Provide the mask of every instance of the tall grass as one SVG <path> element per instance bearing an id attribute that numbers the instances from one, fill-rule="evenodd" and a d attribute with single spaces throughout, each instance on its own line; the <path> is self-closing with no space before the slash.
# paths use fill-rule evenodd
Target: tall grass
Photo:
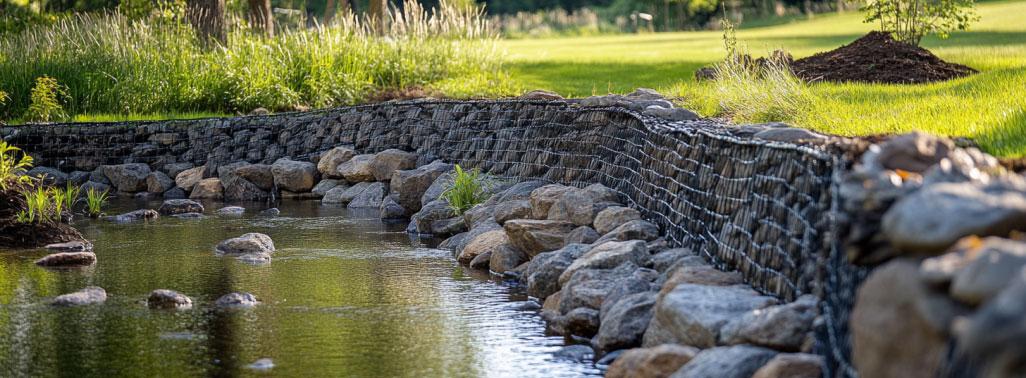
<path id="1" fill-rule="evenodd" d="M 460 165 L 456 165 L 455 170 L 452 174 L 452 186 L 442 194 L 441 198 L 445 199 L 455 214 L 460 215 L 478 204 L 487 200 L 488 195 L 487 184 L 485 178 L 477 168 L 469 171 L 463 169 Z"/>
<path id="2" fill-rule="evenodd" d="M 108 199 L 108 194 L 107 190 L 99 191 L 94 188 L 90 188 L 86 193 L 85 201 L 86 203 L 86 212 L 91 218 L 96 218 L 103 214 L 103 208 L 106 204 Z"/>
<path id="3" fill-rule="evenodd" d="M 86 113 L 132 114 L 164 112 L 244 112 L 260 107 L 283 111 L 298 106 L 324 107 L 356 103 L 379 91 L 416 87 L 444 86 L 452 97 L 485 96 L 512 93 L 513 86 L 502 72 L 502 57 L 479 9 L 444 6 L 430 13 L 414 1 L 407 1 L 401 13 L 393 9 L 388 25 L 380 30 L 354 15 L 338 17 L 335 24 L 308 29 L 284 30 L 272 39 L 257 35 L 240 23 L 232 21 L 227 45 L 206 48 L 189 26 L 174 22 L 132 21 L 117 13 L 76 15 L 45 26 L 0 38 L 0 87 L 10 94 L 10 101 L 0 112 L 0 118 L 17 118 L 29 105 L 29 93 L 37 77 L 49 76 L 66 88 L 69 98 L 64 106 L 70 116 Z M 451 85 L 465 76 L 473 85 Z"/>
<path id="4" fill-rule="evenodd" d="M 0 191 L 5 191 L 10 186 L 30 183 L 31 177 L 24 174 L 31 168 L 33 160 L 31 156 L 21 151 L 21 149 L 0 139 Z"/>

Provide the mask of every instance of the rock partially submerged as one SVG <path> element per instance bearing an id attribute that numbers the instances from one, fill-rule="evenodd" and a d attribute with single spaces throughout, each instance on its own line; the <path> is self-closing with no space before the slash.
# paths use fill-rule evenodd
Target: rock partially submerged
<path id="1" fill-rule="evenodd" d="M 147 304 L 149 308 L 162 309 L 183 309 L 192 307 L 193 301 L 188 296 L 172 290 L 162 289 L 157 289 L 150 293 L 147 299 Z"/>
<path id="2" fill-rule="evenodd" d="M 51 304 L 55 306 L 78 306 L 96 304 L 102 303 L 106 301 L 107 297 L 106 291 L 100 287 L 90 286 L 76 292 L 62 295 L 55 297 Z"/>
<path id="3" fill-rule="evenodd" d="M 257 233 L 248 233 L 239 237 L 228 239 L 219 243 L 215 250 L 218 253 L 226 255 L 233 255 L 238 256 L 250 254 L 263 254 L 270 255 L 275 251 L 275 247 L 271 238 L 265 234 Z"/>
<path id="4" fill-rule="evenodd" d="M 156 219 L 160 217 L 160 214 L 156 211 L 148 209 L 142 209 L 114 216 L 109 216 L 102 218 L 106 220 L 117 223 L 127 223 L 146 220 Z"/>
<path id="5" fill-rule="evenodd" d="M 250 308 L 259 304 L 260 302 L 252 293 L 246 293 L 232 292 L 234 293 L 227 294 L 219 298 L 215 301 L 215 305 L 222 308 Z"/>
<path id="6" fill-rule="evenodd" d="M 164 201 L 158 210 L 160 214 L 166 215 L 170 215 L 188 213 L 201 213 L 205 211 L 203 205 L 196 201 L 188 199 L 170 199 Z"/>
<path id="7" fill-rule="evenodd" d="M 35 261 L 36 265 L 48 267 L 75 267 L 93 265 L 96 261 L 96 255 L 91 252 L 63 252 L 48 255 Z"/>

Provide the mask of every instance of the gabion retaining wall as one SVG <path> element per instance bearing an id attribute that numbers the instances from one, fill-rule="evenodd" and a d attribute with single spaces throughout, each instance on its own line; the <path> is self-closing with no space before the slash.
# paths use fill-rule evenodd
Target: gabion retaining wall
<path id="1" fill-rule="evenodd" d="M 365 154 L 395 148 L 416 152 L 427 160 L 438 158 L 481 169 L 496 176 L 534 178 L 578 186 L 599 182 L 618 191 L 631 206 L 660 226 L 671 244 L 695 249 L 723 269 L 738 269 L 755 289 L 790 300 L 802 294 L 815 293 L 825 300 L 826 325 L 820 334 L 820 352 L 828 357 L 830 376 L 853 374 L 848 361 L 847 315 L 853 303 L 855 288 L 864 275 L 850 270 L 832 242 L 835 238 L 834 170 L 846 166 L 844 158 L 821 147 L 755 140 L 738 129 L 707 121 L 673 122 L 642 116 L 622 108 L 583 108 L 563 101 L 462 101 L 425 101 L 390 103 L 282 115 L 175 121 L 25 126 L 0 128 L 0 136 L 34 155 L 37 164 L 67 171 L 92 170 L 102 164 L 144 162 L 159 170 L 166 164 L 185 162 L 204 166 L 211 175 L 217 166 L 238 161 L 269 164 L 281 157 L 308 158 L 338 145 L 349 144 Z"/>

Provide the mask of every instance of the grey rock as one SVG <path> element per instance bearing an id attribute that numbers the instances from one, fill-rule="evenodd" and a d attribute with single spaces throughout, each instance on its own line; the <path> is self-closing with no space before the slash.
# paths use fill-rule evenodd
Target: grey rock
<path id="1" fill-rule="evenodd" d="M 587 252 L 592 247 L 582 244 L 569 244 L 561 249 L 555 251 L 542 253 L 534 257 L 530 262 L 524 275 L 527 286 L 527 293 L 533 297 L 544 299 L 560 290 L 559 277 L 573 261 Z"/>
<path id="2" fill-rule="evenodd" d="M 586 269 L 577 271 L 561 288 L 560 312 L 564 314 L 578 307 L 586 307 L 598 311 L 613 288 L 622 280 L 632 276 L 638 267 L 628 262 L 614 269 Z"/>
<path id="3" fill-rule="evenodd" d="M 152 290 L 147 299 L 147 304 L 149 308 L 162 309 L 183 309 L 192 307 L 193 301 L 188 296 L 172 290 L 162 289 Z"/>
<path id="4" fill-rule="evenodd" d="M 687 109 L 679 108 L 668 108 L 656 105 L 645 107 L 643 114 L 647 116 L 656 117 L 674 121 L 688 121 L 700 119 L 699 115 L 694 112 Z"/>
<path id="5" fill-rule="evenodd" d="M 578 226 L 591 225 L 595 218 L 596 210 L 596 202 L 591 195 L 580 189 L 574 189 L 567 191 L 557 198 L 551 205 L 545 219 L 551 220 L 568 222 Z"/>
<path id="6" fill-rule="evenodd" d="M 380 208 L 383 200 L 386 194 L 387 189 L 384 183 L 378 182 L 367 185 L 365 189 L 355 196 L 348 204 L 348 208 Z"/>
<path id="7" fill-rule="evenodd" d="M 80 171 L 72 171 L 68 176 L 68 181 L 75 185 L 81 185 L 89 181 L 89 178 L 91 174 L 90 172 Z"/>
<path id="8" fill-rule="evenodd" d="M 184 163 L 175 163 L 165 164 L 163 168 L 163 172 L 165 172 L 168 177 L 174 178 L 178 176 L 178 174 L 184 171 L 196 167 L 191 163 L 186 162 Z"/>
<path id="9" fill-rule="evenodd" d="M 671 376 L 671 378 L 706 378 L 710 377 L 729 378 L 749 378 L 770 360 L 778 354 L 774 350 L 746 345 L 718 347 L 703 350 Z"/>
<path id="10" fill-rule="evenodd" d="M 159 171 L 154 171 L 149 174 L 146 179 L 147 188 L 147 192 L 161 194 L 174 187 L 176 182 L 165 174 Z"/>
<path id="11" fill-rule="evenodd" d="M 494 220 L 500 224 L 504 224 L 506 221 L 518 219 L 531 219 L 532 215 L 532 209 L 529 200 L 513 200 L 511 201 L 501 202 L 495 205 L 494 210 Z"/>
<path id="12" fill-rule="evenodd" d="M 591 337 L 596 334 L 600 325 L 599 312 L 591 308 L 579 307 L 566 314 L 563 319 L 565 330 L 568 334 L 584 337 Z"/>
<path id="13" fill-rule="evenodd" d="M 113 187 L 122 192 L 133 193 L 147 190 L 146 179 L 151 172 L 148 165 L 140 163 L 128 163 L 130 164 L 108 165 L 100 166 L 100 170 L 110 181 Z"/>
<path id="14" fill-rule="evenodd" d="M 661 378 L 670 376 L 700 352 L 697 348 L 673 344 L 664 344 L 649 348 L 638 348 L 627 350 L 620 355 L 609 367 L 606 373 L 606 378 Z"/>
<path id="15" fill-rule="evenodd" d="M 240 216 L 244 214 L 246 210 L 245 208 L 237 206 L 228 206 L 219 209 L 215 211 L 215 214 L 221 215 Z"/>
<path id="16" fill-rule="evenodd" d="M 112 188 L 109 185 L 92 181 L 88 181 L 80 186 L 81 193 L 84 195 L 90 191 L 94 191 L 97 193 L 101 193 L 105 192 L 110 193 Z"/>
<path id="17" fill-rule="evenodd" d="M 375 156 L 371 154 L 362 154 L 353 157 L 347 161 L 337 166 L 337 174 L 334 176 L 341 176 L 350 182 L 368 182 L 375 181 L 375 177 L 372 168 L 372 164 Z"/>
<path id="18" fill-rule="evenodd" d="M 597 334 L 592 343 L 600 353 L 633 347 L 641 345 L 644 334 L 652 317 L 654 307 L 658 294 L 654 292 L 640 292 L 623 297 L 610 306 L 608 311 L 601 312 L 601 324 Z M 608 302 L 612 298 L 607 298 Z"/>
<path id="19" fill-rule="evenodd" d="M 183 188 L 175 187 L 163 193 L 163 198 L 168 199 L 187 199 L 188 195 Z"/>
<path id="20" fill-rule="evenodd" d="M 529 201 L 534 190 L 547 185 L 545 182 L 537 180 L 532 180 L 513 184 L 507 188 L 501 190 L 488 200 L 488 201 L 496 204 L 506 202 L 520 200 L 527 200 Z"/>
<path id="21" fill-rule="evenodd" d="M 493 250 L 488 250 L 483 253 L 477 255 L 470 261 L 468 265 L 471 269 L 484 270 L 489 270 L 491 257 L 493 253 Z"/>
<path id="22" fill-rule="evenodd" d="M 407 231 L 412 233 L 423 234 L 433 234 L 432 223 L 436 221 L 453 218 L 456 214 L 445 200 L 437 200 L 425 204 L 420 211 L 414 214 L 411 218 L 411 222 Z"/>
<path id="23" fill-rule="evenodd" d="M 984 238 L 981 245 L 973 251 L 974 256 L 955 272 L 950 287 L 950 296 L 962 302 L 972 305 L 984 303 L 993 298 L 1017 278 L 1026 263 L 1026 243 L 1012 240 L 993 237 Z"/>
<path id="24" fill-rule="evenodd" d="M 750 311 L 724 325 L 720 334 L 720 344 L 727 345 L 750 344 L 783 351 L 795 352 L 800 350 L 807 336 L 811 332 L 816 314 L 817 299 L 813 296 L 806 295 L 791 303 Z"/>
<path id="25" fill-rule="evenodd" d="M 51 304 L 55 306 L 80 306 L 104 303 L 107 299 L 107 295 L 104 289 L 94 286 L 88 286 L 77 292 L 61 295 L 54 298 Z"/>
<path id="26" fill-rule="evenodd" d="M 324 179 L 319 182 L 311 189 L 311 193 L 320 198 L 324 197 L 327 192 L 339 186 L 340 182 L 338 180 L 330 179 Z"/>
<path id="27" fill-rule="evenodd" d="M 380 207 L 380 217 L 384 220 L 392 220 L 405 219 L 408 211 L 397 202 L 394 195 L 388 195 L 382 201 Z"/>
<path id="28" fill-rule="evenodd" d="M 471 228 L 484 221 L 497 221 L 495 218 L 495 214 L 496 206 L 488 204 L 479 204 L 464 212 L 462 218 L 464 223 Z"/>
<path id="29" fill-rule="evenodd" d="M 253 307 L 259 304 L 260 302 L 254 294 L 234 292 L 234 293 L 227 294 L 217 299 L 214 304 L 219 307 L 226 308 L 246 308 Z"/>
<path id="30" fill-rule="evenodd" d="M 86 266 L 94 264 L 96 261 L 96 255 L 91 252 L 61 252 L 48 255 L 35 261 L 35 264 L 39 266 L 52 267 L 69 267 Z"/>
<path id="31" fill-rule="evenodd" d="M 356 154 L 355 150 L 349 147 L 343 146 L 338 146 L 321 154 L 319 161 L 317 163 L 317 169 L 321 174 L 322 176 L 330 178 L 343 178 L 338 172 L 338 166 L 352 159 Z"/>
<path id="32" fill-rule="evenodd" d="M 272 217 L 280 215 L 280 210 L 276 208 L 270 208 L 268 209 L 262 210 L 259 214 L 262 216 L 267 216 Z"/>
<path id="33" fill-rule="evenodd" d="M 341 184 L 327 191 L 321 199 L 322 204 L 328 205 L 332 205 L 336 204 L 345 206 L 349 204 L 354 198 L 365 190 L 371 184 L 367 182 L 362 182 L 352 186 Z"/>
<path id="34" fill-rule="evenodd" d="M 478 256 L 486 253 L 491 256 L 496 251 L 503 248 L 508 245 L 509 241 L 504 231 L 496 229 L 478 234 L 469 239 L 465 247 L 461 250 L 457 256 L 457 261 L 462 264 L 468 264 Z"/>
<path id="35" fill-rule="evenodd" d="M 980 307 L 956 331 L 957 344 L 963 350 L 986 366 L 986 377 L 1011 377 L 1022 376 L 1022 367 L 1026 361 L 1026 346 L 1022 341 L 1026 336 L 1026 325 L 1023 321 L 1023 314 L 1026 314 L 1026 269 L 1017 275 L 1013 282 L 995 297 Z"/>
<path id="36" fill-rule="evenodd" d="M 540 220 L 546 219 L 549 213 L 551 206 L 565 194 L 576 189 L 561 185 L 553 184 L 555 185 L 546 185 L 533 190 L 530 196 L 530 202 L 532 209 L 532 218 Z"/>
<path id="37" fill-rule="evenodd" d="M 219 178 L 209 178 L 201 180 L 194 185 L 190 194 L 190 199 L 197 199 L 220 200 L 224 198 L 224 187 Z"/>
<path id="38" fill-rule="evenodd" d="M 510 243 L 515 247 L 532 257 L 542 252 L 552 251 L 562 247 L 564 238 L 566 234 L 573 230 L 574 224 L 567 222 L 543 220 L 511 220 L 506 222 L 503 226 L 510 239 Z"/>
<path id="39" fill-rule="evenodd" d="M 467 231 L 466 223 L 462 217 L 454 217 L 452 218 L 433 221 L 431 223 L 431 234 L 436 236 L 443 237 Z"/>
<path id="40" fill-rule="evenodd" d="M 315 164 L 309 162 L 297 161 L 286 159 L 280 159 L 271 164 L 271 170 L 274 180 L 275 186 L 283 190 L 299 193 L 309 192 L 320 178 L 320 175 Z"/>
<path id="41" fill-rule="evenodd" d="M 594 355 L 592 348 L 586 345 L 570 345 L 562 348 L 553 353 L 553 357 L 557 359 L 566 360 L 577 362 L 586 362 L 592 359 Z"/>
<path id="42" fill-rule="evenodd" d="M 389 149 L 375 154 L 369 164 L 369 170 L 375 181 L 386 181 L 390 180 L 394 172 L 400 170 L 408 170 L 416 168 L 417 159 L 417 155 L 412 153 L 406 152 L 396 149 Z"/>
<path id="43" fill-rule="evenodd" d="M 493 272 L 500 274 L 502 274 L 515 269 L 522 264 L 529 261 L 528 256 L 523 252 L 507 244 L 495 249 L 491 250 L 489 269 Z"/>
<path id="44" fill-rule="evenodd" d="M 771 128 L 766 130 L 755 133 L 753 137 L 771 141 L 790 143 L 815 142 L 819 142 L 827 140 L 826 136 L 811 131 L 806 129 L 798 128 Z"/>
<path id="45" fill-rule="evenodd" d="M 558 94 L 553 92 L 542 90 L 532 90 L 518 97 L 523 100 L 548 101 L 560 101 L 565 99 Z"/>
<path id="46" fill-rule="evenodd" d="M 178 219 L 201 219 L 206 218 L 206 216 L 200 213 L 183 213 L 181 214 L 177 214 L 169 215 L 172 217 Z"/>
<path id="47" fill-rule="evenodd" d="M 203 205 L 196 201 L 187 199 L 169 199 L 164 201 L 158 210 L 160 214 L 166 215 L 170 215 L 186 213 L 201 213 L 205 211 Z"/>
<path id="48" fill-rule="evenodd" d="M 90 252 L 93 250 L 93 246 L 90 242 L 83 240 L 75 241 L 49 244 L 43 247 L 49 251 L 62 252 Z"/>
<path id="49" fill-rule="evenodd" d="M 634 209 L 620 206 L 613 206 L 602 210 L 596 216 L 594 221 L 595 229 L 600 235 L 605 235 L 618 227 L 628 222 L 636 220 L 641 220 L 640 212 Z"/>
<path id="50" fill-rule="evenodd" d="M 914 132 L 893 137 L 879 145 L 878 153 L 863 156 L 863 164 L 873 167 L 894 170 L 900 169 L 909 172 L 922 173 L 948 156 L 955 147 L 950 140 L 918 132 Z"/>
<path id="51" fill-rule="evenodd" d="M 590 244 L 596 241 L 601 236 L 593 228 L 586 226 L 581 226 L 568 233 L 564 239 L 564 245 L 575 244 Z"/>
<path id="52" fill-rule="evenodd" d="M 40 180 L 43 185 L 58 187 L 64 187 L 67 183 L 69 179 L 69 175 L 54 168 L 38 166 L 27 171 L 26 175 Z"/>
<path id="53" fill-rule="evenodd" d="M 608 241 L 617 241 L 636 240 L 651 241 L 659 238 L 659 227 L 651 222 L 640 220 L 632 220 L 617 227 L 611 231 L 605 234 L 596 241 L 596 245 Z"/>
<path id="54" fill-rule="evenodd" d="M 146 220 L 157 219 L 161 215 L 156 211 L 148 209 L 142 209 L 118 215 L 105 217 L 102 219 L 116 223 L 126 223 Z"/>
<path id="55" fill-rule="evenodd" d="M 652 321 L 644 337 L 644 346 L 651 346 L 671 342 L 703 348 L 710 348 L 716 345 L 721 329 L 727 322 L 750 311 L 767 307 L 778 303 L 775 299 L 761 295 L 746 285 L 720 286 L 710 286 L 686 283 L 677 285 L 673 289 L 660 294 Z"/>
<path id="56" fill-rule="evenodd" d="M 674 249 L 671 249 L 652 255 L 651 260 L 652 268 L 660 272 L 667 272 L 672 267 L 687 257 L 697 256 L 692 250 L 685 248 L 678 248 Z"/>
<path id="57" fill-rule="evenodd" d="M 178 187 L 186 191 L 191 191 L 198 182 L 203 179 L 203 175 L 206 168 L 204 165 L 199 167 L 192 168 L 181 172 L 175 177 L 175 182 Z"/>
<path id="58" fill-rule="evenodd" d="M 429 164 L 410 170 L 395 170 L 391 177 L 390 186 L 392 193 L 396 196 L 397 202 L 405 208 L 413 212 L 419 211 L 422 206 L 422 198 L 429 188 L 440 176 L 452 170 L 454 166 L 440 161 L 436 161 Z"/>
<path id="59" fill-rule="evenodd" d="M 107 185 L 109 186 L 111 183 L 109 179 L 105 175 L 103 171 L 99 166 L 94 171 L 90 172 L 89 181 Z"/>
<path id="60" fill-rule="evenodd" d="M 421 198 L 421 202 L 422 206 L 434 201 L 439 200 L 443 193 L 452 187 L 452 175 L 449 173 L 443 173 L 435 179 L 425 191 Z"/>
<path id="61" fill-rule="evenodd" d="M 813 354 L 799 353 L 787 354 L 789 353 L 782 353 L 777 355 L 769 361 L 766 364 L 753 374 L 752 378 L 821 378 L 824 374 L 825 362 L 823 356 Z"/>
<path id="62" fill-rule="evenodd" d="M 248 233 L 239 237 L 228 239 L 219 243 L 215 249 L 217 253 L 228 255 L 243 255 L 253 253 L 271 254 L 275 251 L 275 247 L 271 238 L 265 234 L 257 233 Z"/>
<path id="63" fill-rule="evenodd" d="M 648 262 L 649 256 L 647 248 L 644 242 L 639 241 L 619 242 L 612 241 L 597 245 L 572 263 L 562 274 L 559 278 L 560 284 L 565 284 L 578 270 L 587 269 L 611 269 L 621 265 L 625 262 L 631 262 L 638 266 L 645 266 Z"/>
<path id="64" fill-rule="evenodd" d="M 234 174 L 240 178 L 245 180 L 255 185 L 261 190 L 266 191 L 273 191 L 275 187 L 274 177 L 271 165 L 263 164 L 250 164 L 241 166 L 234 170 Z"/>
<path id="65" fill-rule="evenodd" d="M 220 179 L 223 187 L 223 199 L 227 201 L 262 201 L 272 197 L 271 193 L 262 189 L 257 185 L 251 181 L 247 180 L 236 174 L 232 174 Z"/>

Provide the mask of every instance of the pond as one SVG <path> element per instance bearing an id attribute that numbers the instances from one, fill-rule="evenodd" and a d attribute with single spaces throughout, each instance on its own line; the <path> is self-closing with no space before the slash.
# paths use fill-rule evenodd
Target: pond
<path id="1" fill-rule="evenodd" d="M 162 218 L 156 222 L 127 224 L 80 220 L 75 225 L 95 246 L 98 263 L 85 269 L 62 271 L 39 268 L 32 261 L 45 255 L 45 251 L 0 251 L 0 376 L 236 376 L 240 375 L 309 376 L 469 377 L 484 376 L 584 376 L 601 374 L 591 363 L 558 358 L 553 354 L 565 345 L 562 337 L 544 335 L 544 323 L 521 290 L 458 266 L 448 251 L 436 249 L 404 233 L 405 224 L 385 224 L 373 213 L 360 213 L 340 208 L 323 207 L 316 201 L 283 202 L 280 217 L 262 217 L 254 209 L 239 217 L 210 216 L 202 219 Z M 269 265 L 252 265 L 212 253 L 217 242 L 251 231 L 271 235 L 278 249 Z M 103 287 L 110 297 L 105 304 L 60 309 L 47 304 L 51 298 L 91 285 Z M 190 296 L 196 303 L 191 310 L 148 310 L 144 300 L 153 289 L 172 289 Z M 212 308 L 214 299 L 234 291 L 254 293 L 263 303 L 255 308 L 228 311 Z M 114 203 L 111 212 L 158 207 L 160 203 L 128 201 Z M 275 366 L 269 371 L 252 369 L 252 362 L 269 357 Z M 208 203 L 208 214 L 218 206 Z"/>

